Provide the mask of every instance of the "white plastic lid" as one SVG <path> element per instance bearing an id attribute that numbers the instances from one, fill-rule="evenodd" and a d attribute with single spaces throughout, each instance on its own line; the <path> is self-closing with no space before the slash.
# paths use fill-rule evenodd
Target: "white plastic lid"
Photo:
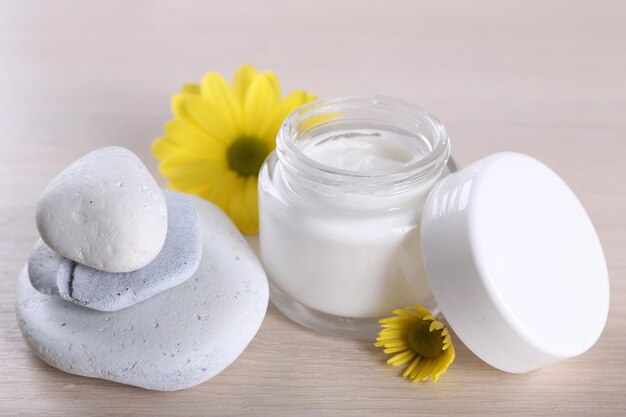
<path id="1" fill-rule="evenodd" d="M 426 269 L 435 298 L 454 332 L 473 353 L 492 366 L 508 372 L 526 372 L 583 353 L 593 345 L 603 330 L 608 313 L 609 299 L 608 273 L 604 256 L 597 234 L 585 210 L 574 194 L 558 175 L 542 163 L 526 155 L 507 152 L 491 155 L 448 176 L 439 182 L 427 199 L 422 221 L 422 249 Z"/>

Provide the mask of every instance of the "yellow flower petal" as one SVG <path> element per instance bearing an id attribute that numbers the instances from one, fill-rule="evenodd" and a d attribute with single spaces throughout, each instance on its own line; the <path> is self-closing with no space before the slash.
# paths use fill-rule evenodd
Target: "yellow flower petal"
<path id="1" fill-rule="evenodd" d="M 200 95 L 201 92 L 200 87 L 198 84 L 190 83 L 189 83 L 182 85 L 181 92 L 194 95 Z"/>
<path id="2" fill-rule="evenodd" d="M 259 230 L 258 213 L 258 180 L 256 176 L 251 176 L 246 179 L 245 198 L 245 207 L 247 208 L 246 219 L 246 224 L 242 227 L 242 231 L 247 234 L 258 234 Z"/>
<path id="3" fill-rule="evenodd" d="M 409 324 L 412 322 L 397 322 L 395 323 L 382 323 L 381 326 L 382 328 L 389 329 L 406 329 L 408 323 Z"/>
<path id="4" fill-rule="evenodd" d="M 238 177 L 237 191 L 232 194 L 226 210 L 231 217 L 233 221 L 242 232 L 249 234 L 258 233 L 258 204 L 254 195 L 256 196 L 257 178 L 252 176 L 246 178 Z"/>
<path id="5" fill-rule="evenodd" d="M 250 65 L 245 64 L 239 67 L 235 75 L 233 83 L 233 89 L 239 105 L 242 111 L 244 106 L 246 96 L 250 85 L 253 79 L 257 77 L 258 73 L 257 69 Z"/>
<path id="6" fill-rule="evenodd" d="M 399 337 L 405 337 L 407 333 L 407 331 L 402 329 L 393 329 L 385 328 L 379 333 L 379 337 L 382 341 L 383 338 L 392 337 L 396 338 Z"/>
<path id="7" fill-rule="evenodd" d="M 259 133 L 262 132 L 265 126 L 269 121 L 274 112 L 274 108 L 279 101 L 279 97 L 272 83 L 271 77 L 266 74 L 262 74 L 254 78 L 250 85 L 245 98 L 244 107 L 244 118 L 243 135 L 249 137 L 258 137 Z"/>
<path id="8" fill-rule="evenodd" d="M 390 348 L 386 348 L 382 351 L 387 354 L 399 352 L 404 351 L 406 350 L 404 346 L 401 346 L 399 347 Z"/>
<path id="9" fill-rule="evenodd" d="M 415 370 L 418 365 L 423 360 L 421 356 L 417 356 L 412 362 L 405 370 L 403 373 L 403 377 L 407 377 Z"/>
<path id="10" fill-rule="evenodd" d="M 414 383 L 420 379 L 417 379 L 419 375 L 420 375 L 422 370 L 427 364 L 428 360 L 424 358 L 422 358 L 422 359 L 419 363 L 413 370 L 409 376 L 409 378 L 413 379 Z"/>
<path id="11" fill-rule="evenodd" d="M 238 130 L 241 125 L 241 108 L 238 104 L 234 93 L 225 79 L 219 73 L 211 72 L 205 75 L 202 81 L 201 88 L 201 93 L 202 97 L 211 103 L 212 107 L 217 108 L 223 111 L 223 115 L 229 119 L 230 124 Z"/>
<path id="12" fill-rule="evenodd" d="M 435 361 L 431 360 L 429 360 L 420 373 L 420 374 L 415 378 L 422 381 L 426 381 L 430 376 L 431 379 L 434 373 L 434 372 L 437 365 Z"/>
<path id="13" fill-rule="evenodd" d="M 243 196 L 243 192 L 245 185 L 245 178 L 238 175 L 234 181 L 234 185 L 230 195 L 228 201 L 226 208 L 227 213 L 229 214 L 235 224 L 240 225 L 244 223 L 245 219 L 245 208 Z"/>
<path id="14" fill-rule="evenodd" d="M 280 83 L 276 75 L 273 71 L 264 71 L 261 75 L 265 76 L 270 84 L 274 90 L 276 94 L 279 98 L 281 94 L 281 90 Z"/>
<path id="15" fill-rule="evenodd" d="M 385 343 L 397 341 L 406 341 L 406 337 L 405 334 L 396 334 L 394 335 L 385 335 L 377 337 L 376 341 Z"/>
<path id="16" fill-rule="evenodd" d="M 261 133 L 261 137 L 269 143 L 273 149 L 275 145 L 278 132 L 282 124 L 288 115 L 301 106 L 317 98 L 314 95 L 305 91 L 295 91 L 288 95 L 278 103 L 273 114 Z"/>
<path id="17" fill-rule="evenodd" d="M 179 146 L 174 142 L 170 139 L 166 137 L 162 137 L 155 140 L 151 145 L 151 152 L 157 159 L 161 160 L 167 157 L 171 154 L 179 153 L 185 150 Z"/>
<path id="18" fill-rule="evenodd" d="M 415 314 L 414 314 L 409 311 L 402 309 L 394 309 L 392 312 L 392 313 L 397 315 L 398 316 L 411 317 L 411 318 L 415 317 Z"/>
<path id="19" fill-rule="evenodd" d="M 225 172 L 227 172 L 227 168 L 220 168 L 215 165 L 213 169 L 205 171 L 203 176 L 199 176 L 198 174 L 201 170 L 180 172 L 172 176 L 169 183 L 169 187 L 177 191 L 185 192 L 202 196 L 208 195 L 210 189 L 220 183 Z"/>
<path id="20" fill-rule="evenodd" d="M 416 353 L 412 351 L 404 351 L 406 352 L 399 353 L 387 360 L 387 364 L 389 364 L 395 366 L 399 366 L 407 362 L 412 359 L 416 356 Z"/>
<path id="21" fill-rule="evenodd" d="M 409 347 L 407 341 L 403 339 L 400 339 L 396 340 L 392 340 L 384 341 L 384 346 L 388 348 L 392 347 L 396 347 L 405 346 L 408 348 Z"/>
<path id="22" fill-rule="evenodd" d="M 237 174 L 230 170 L 225 170 L 217 182 L 209 189 L 202 196 L 213 202 L 230 215 L 228 212 L 230 199 L 233 193 L 237 191 L 237 186 L 238 178 Z"/>
<path id="23" fill-rule="evenodd" d="M 184 105 L 191 120 L 212 136 L 227 144 L 230 143 L 240 135 L 239 127 L 235 124 L 233 119 L 230 114 L 230 110 L 215 105 L 210 101 L 202 97 L 196 96 L 184 96 Z"/>
<path id="24" fill-rule="evenodd" d="M 450 344 L 448 349 L 446 351 L 444 357 L 445 355 L 446 360 L 448 363 L 449 364 L 453 362 L 456 356 L 455 350 L 452 344 Z"/>
<path id="25" fill-rule="evenodd" d="M 205 155 L 216 155 L 221 159 L 226 148 L 225 144 L 210 135 L 206 132 L 200 129 L 195 125 L 183 119 L 176 119 L 166 123 L 164 129 L 168 139 L 181 148 L 193 153 Z"/>
<path id="26" fill-rule="evenodd" d="M 413 317 L 405 316 L 394 316 L 390 317 L 386 317 L 379 320 L 379 323 L 386 324 L 390 324 L 407 323 L 415 321 L 418 317 L 416 315 L 413 319 Z"/>
<path id="27" fill-rule="evenodd" d="M 229 172 L 227 165 L 223 160 L 211 160 L 204 158 L 195 157 L 191 154 L 182 152 L 168 156 L 160 162 L 159 169 L 162 174 L 169 179 L 171 183 L 176 185 L 177 190 L 187 192 L 191 192 L 194 188 L 210 185 L 214 185 L 219 182 L 224 173 Z"/>
<path id="28" fill-rule="evenodd" d="M 398 325 L 405 329 L 407 324 L 411 324 L 416 322 L 421 319 L 417 316 L 413 315 L 411 316 L 398 316 L 390 317 L 379 320 L 379 323 L 386 325 Z"/>
<path id="29" fill-rule="evenodd" d="M 415 306 L 411 306 L 406 308 L 407 310 L 412 311 L 416 313 L 421 317 L 424 317 L 432 314 L 425 308 L 421 306 L 417 305 Z"/>
<path id="30" fill-rule="evenodd" d="M 423 380 L 429 376 L 434 366 L 434 361 L 431 359 L 427 359 L 424 361 L 424 365 L 420 370 L 420 371 L 414 378 L 414 380 Z"/>
<path id="31" fill-rule="evenodd" d="M 166 136 L 153 141 L 152 150 L 155 155 L 158 155 L 162 162 L 173 157 L 177 157 L 177 163 L 184 164 L 189 160 L 220 161 L 225 161 L 225 156 L 226 148 L 220 142 L 209 142 L 191 145 L 189 144 L 182 144 L 170 136 Z"/>
<path id="32" fill-rule="evenodd" d="M 441 323 L 437 321 L 433 321 L 430 325 L 429 327 L 429 331 L 431 332 L 434 330 L 440 330 L 444 328 L 444 325 Z"/>

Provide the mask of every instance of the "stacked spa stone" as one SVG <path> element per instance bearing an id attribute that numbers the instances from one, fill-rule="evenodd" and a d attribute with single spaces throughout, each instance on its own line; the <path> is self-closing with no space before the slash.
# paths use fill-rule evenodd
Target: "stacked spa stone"
<path id="1" fill-rule="evenodd" d="M 41 239 L 35 244 L 19 282 L 16 309 L 19 323 L 25 339 L 44 361 L 64 371 L 160 390 L 176 390 L 196 385 L 214 376 L 236 359 L 258 330 L 268 303 L 267 279 L 259 261 L 231 222 L 218 208 L 199 198 L 159 188 L 142 163 L 133 153 L 121 147 L 108 147 L 91 152 L 69 166 L 50 183 L 43 193 L 37 206 L 36 219 Z"/>

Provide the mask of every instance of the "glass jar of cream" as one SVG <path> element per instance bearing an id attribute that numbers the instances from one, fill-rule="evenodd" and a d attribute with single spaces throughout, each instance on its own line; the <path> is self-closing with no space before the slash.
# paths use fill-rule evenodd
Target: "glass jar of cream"
<path id="1" fill-rule="evenodd" d="M 450 162 L 450 145 L 445 128 L 434 116 L 394 100 L 372 97 L 350 97 L 312 102 L 295 111 L 286 120 L 278 134 L 276 151 L 265 161 L 259 176 L 260 253 L 270 281 L 272 303 L 292 320 L 314 329 L 341 336 L 372 337 L 378 331 L 377 318 L 389 315 L 393 309 L 420 303 L 437 315 L 440 307 L 451 329 L 468 348 L 487 363 L 507 372 L 525 372 L 581 354 L 594 344 L 605 326 L 609 304 L 608 270 L 600 242 L 592 223 L 580 201 L 559 175 L 535 158 L 515 152 L 497 152 L 458 170 Z"/>
<path id="2" fill-rule="evenodd" d="M 421 257 L 420 222 L 425 200 L 434 185 L 456 168 L 449 162 L 450 144 L 446 130 L 439 120 L 428 113 L 392 99 L 375 97 L 349 97 L 319 100 L 302 107 L 288 117 L 278 133 L 276 150 L 261 167 L 259 182 L 260 248 L 262 259 L 270 280 L 272 302 L 287 316 L 305 326 L 328 333 L 354 337 L 369 336 L 376 332 L 378 318 L 396 308 L 419 303 L 431 309 L 436 308 Z"/>

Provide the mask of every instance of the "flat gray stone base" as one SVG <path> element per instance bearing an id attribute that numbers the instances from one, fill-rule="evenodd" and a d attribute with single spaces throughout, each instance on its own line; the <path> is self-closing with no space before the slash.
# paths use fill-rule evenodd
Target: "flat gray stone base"
<path id="1" fill-rule="evenodd" d="M 37 355 L 48 364 L 69 373 L 114 381 L 153 390 L 170 391 L 192 387 L 213 377 L 234 361 L 242 352 L 257 332 L 265 315 L 268 302 L 268 285 L 265 273 L 259 261 L 243 237 L 220 209 L 198 197 L 188 196 L 200 215 L 203 250 L 202 259 L 195 274 L 184 283 L 128 308 L 114 312 L 102 312 L 86 308 L 57 297 L 51 297 L 40 293 L 31 286 L 26 267 L 22 271 L 19 278 L 16 301 L 16 315 L 23 337 Z"/>

